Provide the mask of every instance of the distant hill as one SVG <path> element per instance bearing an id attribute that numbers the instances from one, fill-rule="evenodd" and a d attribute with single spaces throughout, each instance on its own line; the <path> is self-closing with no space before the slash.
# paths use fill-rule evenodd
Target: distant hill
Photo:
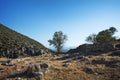
<path id="1" fill-rule="evenodd" d="M 10 29 L 10 28 L 7 27 L 2 24 L 0 24 L 0 57 L 3 57 L 16 58 L 19 56 L 35 56 L 40 55 L 46 53 L 50 53 L 51 51 L 45 47 L 40 43 L 30 38 L 15 31 Z"/>

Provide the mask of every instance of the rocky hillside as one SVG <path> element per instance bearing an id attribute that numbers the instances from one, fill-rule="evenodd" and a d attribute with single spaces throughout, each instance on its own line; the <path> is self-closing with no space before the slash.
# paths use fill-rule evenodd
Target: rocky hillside
<path id="1" fill-rule="evenodd" d="M 51 51 L 46 48 L 40 43 L 39 43 L 36 41 L 30 38 L 15 31 L 10 29 L 7 27 L 1 24 L 0 25 L 0 57 L 3 57 L 16 58 L 19 56 L 33 56 L 40 55 L 46 53 L 51 53 L 49 52 Z"/>
<path id="2" fill-rule="evenodd" d="M 116 50 L 120 50 L 120 40 L 118 40 L 116 45 L 114 49 L 113 45 L 109 44 L 85 44 L 81 45 L 74 49 L 70 49 L 67 53 L 84 53 L 84 55 L 97 55 L 102 53 Z"/>
<path id="3" fill-rule="evenodd" d="M 82 57 L 80 56 L 89 56 L 94 55 L 95 56 L 110 52 L 113 53 L 110 55 L 120 56 L 120 38 L 119 40 L 118 38 L 117 43 L 114 49 L 113 45 L 109 44 L 83 44 L 74 49 L 70 49 L 66 54 L 64 57 L 63 57 L 59 59 L 64 59 L 62 60 L 71 58 L 74 59 L 78 59 Z"/>

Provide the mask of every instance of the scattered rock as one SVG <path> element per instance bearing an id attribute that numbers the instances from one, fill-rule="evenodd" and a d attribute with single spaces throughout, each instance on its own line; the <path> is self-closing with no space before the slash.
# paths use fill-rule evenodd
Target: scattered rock
<path id="1" fill-rule="evenodd" d="M 116 68 L 116 67 L 120 67 L 120 64 L 112 64 L 110 65 L 109 66 L 109 67 Z"/>
<path id="2" fill-rule="evenodd" d="M 49 68 L 49 65 L 45 63 L 41 64 L 40 63 L 41 68 Z"/>
<path id="3" fill-rule="evenodd" d="M 29 67 L 28 65 L 27 71 L 28 72 L 26 72 L 28 76 L 31 76 L 35 70 L 35 69 L 34 65 L 30 65 Z"/>
<path id="4" fill-rule="evenodd" d="M 92 64 L 107 64 L 109 62 L 104 58 L 103 58 L 96 60 L 92 60 Z"/>
<path id="5" fill-rule="evenodd" d="M 16 80 L 23 80 L 19 77 L 18 76 Z"/>
<path id="6" fill-rule="evenodd" d="M 36 80 L 41 80 L 42 78 L 40 77 L 44 76 L 42 75 L 48 73 L 49 69 L 49 65 L 45 63 L 41 64 L 35 64 L 28 66 L 26 73 L 28 76 L 32 76 L 36 78 Z"/>
<path id="7" fill-rule="evenodd" d="M 69 60 L 65 61 L 63 65 L 63 66 L 67 67 L 69 64 L 70 66 L 71 60 L 70 58 Z"/>
<path id="8" fill-rule="evenodd" d="M 10 66 L 10 67 L 15 65 L 11 64 L 11 60 L 6 60 L 8 61 L 4 61 L 0 64 L 6 66 Z"/>
<path id="9" fill-rule="evenodd" d="M 45 74 L 48 73 L 49 69 L 49 65 L 45 63 L 41 64 L 40 63 L 41 69 L 43 69 L 43 73 Z"/>
<path id="10" fill-rule="evenodd" d="M 113 52 L 108 56 L 120 56 L 120 51 L 115 51 Z"/>
<path id="11" fill-rule="evenodd" d="M 41 69 L 40 65 L 38 64 L 36 64 L 34 65 L 35 71 L 40 71 Z"/>
<path id="12" fill-rule="evenodd" d="M 2 68 L 0 68 L 0 73 L 4 71 L 4 69 Z"/>
<path id="13" fill-rule="evenodd" d="M 93 74 L 94 72 L 94 70 L 88 67 L 87 67 L 82 70 L 89 74 Z"/>
<path id="14" fill-rule="evenodd" d="M 43 72 L 34 72 L 33 74 L 36 80 L 42 80 L 43 74 Z"/>

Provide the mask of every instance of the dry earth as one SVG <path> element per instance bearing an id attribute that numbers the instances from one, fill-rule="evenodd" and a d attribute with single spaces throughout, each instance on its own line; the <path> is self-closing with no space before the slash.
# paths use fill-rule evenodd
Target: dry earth
<path id="1" fill-rule="evenodd" d="M 120 80 L 120 66 L 115 66 L 111 67 L 106 65 L 107 64 L 101 64 L 95 63 L 97 64 L 87 63 L 81 59 L 73 60 L 71 62 L 68 66 L 63 66 L 63 65 L 66 60 L 57 60 L 55 59 L 61 57 L 64 55 L 59 55 L 54 57 L 53 56 L 51 57 L 32 57 L 22 61 L 16 62 L 18 61 L 11 63 L 15 65 L 16 66 L 9 66 L 1 65 L 2 62 L 7 60 L 9 60 L 5 58 L 1 58 L 0 61 L 0 69 L 2 69 L 3 69 L 3 71 L 1 70 L 0 75 L 0 80 L 19 80 L 18 78 L 18 77 L 21 78 L 20 80 L 27 80 L 27 78 L 26 74 L 20 74 L 25 71 L 27 67 L 28 66 L 32 64 L 37 64 L 46 63 L 50 65 L 49 72 L 43 76 L 43 80 Z M 111 60 L 116 60 L 118 65 L 120 65 L 120 57 L 118 56 L 107 56 L 111 53 L 106 53 L 108 54 L 104 54 L 97 56 L 92 56 L 88 59 L 91 61 L 94 60 L 98 60 L 102 58 L 104 58 L 108 61 L 107 62 L 113 61 Z M 33 78 L 32 80 L 34 80 Z"/>

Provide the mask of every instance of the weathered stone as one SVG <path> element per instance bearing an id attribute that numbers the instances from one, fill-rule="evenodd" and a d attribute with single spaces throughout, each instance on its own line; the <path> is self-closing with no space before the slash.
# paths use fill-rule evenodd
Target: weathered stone
<path id="1" fill-rule="evenodd" d="M 43 74 L 42 72 L 34 72 L 33 74 L 36 80 L 42 80 Z"/>
<path id="2" fill-rule="evenodd" d="M 49 65 L 45 63 L 41 64 L 40 63 L 41 69 L 43 69 L 43 73 L 45 74 L 48 73 L 49 69 Z"/>
<path id="3" fill-rule="evenodd" d="M 107 64 L 107 60 L 104 58 L 103 58 L 96 60 L 92 60 L 92 64 Z"/>
<path id="4" fill-rule="evenodd" d="M 105 64 L 107 60 L 106 58 L 101 58 L 101 62 Z"/>
<path id="5" fill-rule="evenodd" d="M 0 64 L 2 65 L 5 65 L 6 66 L 10 64 L 11 60 L 6 60 L 8 61 L 4 61 Z"/>
<path id="6" fill-rule="evenodd" d="M 72 60 L 71 59 L 66 61 L 65 61 L 63 65 L 63 66 L 67 67 L 69 64 L 70 66 L 70 64 Z"/>
<path id="7" fill-rule="evenodd" d="M 36 71 L 40 71 L 41 69 L 40 65 L 39 64 L 35 64 L 34 66 Z"/>
<path id="8" fill-rule="evenodd" d="M 90 68 L 87 67 L 82 70 L 86 72 L 86 73 L 93 74 L 94 72 L 94 70 Z"/>
<path id="9" fill-rule="evenodd" d="M 116 68 L 116 67 L 120 67 L 120 64 L 110 64 L 109 67 Z"/>
<path id="10" fill-rule="evenodd" d="M 71 64 L 70 63 L 70 62 L 67 62 L 62 65 L 66 67 Z"/>
<path id="11" fill-rule="evenodd" d="M 19 77 L 18 76 L 16 80 L 21 80 L 23 79 Z"/>
<path id="12" fill-rule="evenodd" d="M 4 69 L 2 68 L 0 68 L 0 73 L 4 71 Z"/>
<path id="13" fill-rule="evenodd" d="M 47 74 L 49 70 L 49 68 L 44 68 L 44 74 Z"/>
<path id="14" fill-rule="evenodd" d="M 28 66 L 27 71 L 26 70 L 27 75 L 33 75 L 35 73 L 43 72 L 44 74 L 48 73 L 49 69 L 49 65 L 45 63 L 41 64 L 36 64 Z"/>
<path id="15" fill-rule="evenodd" d="M 29 67 L 28 65 L 27 71 L 27 75 L 32 75 L 35 70 L 34 65 L 30 65 Z"/>
<path id="16" fill-rule="evenodd" d="M 109 67 L 113 68 L 120 67 L 120 65 L 119 60 L 113 60 L 115 59 L 112 60 L 107 62 L 106 66 Z"/>
<path id="17" fill-rule="evenodd" d="M 111 53 L 110 56 L 120 56 L 120 51 L 115 51 Z"/>
<path id="18" fill-rule="evenodd" d="M 41 64 L 40 63 L 41 68 L 49 68 L 49 65 L 45 63 Z"/>
<path id="19" fill-rule="evenodd" d="M 82 61 L 84 61 L 84 63 L 89 64 L 91 64 L 91 62 L 88 56 L 82 56 Z"/>

